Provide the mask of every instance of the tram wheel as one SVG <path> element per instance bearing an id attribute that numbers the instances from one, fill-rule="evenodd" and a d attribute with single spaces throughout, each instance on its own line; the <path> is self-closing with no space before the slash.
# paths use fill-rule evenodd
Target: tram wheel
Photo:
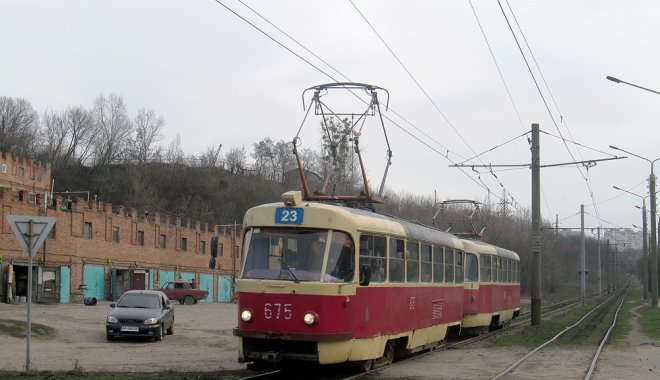
<path id="1" fill-rule="evenodd" d="M 374 360 L 372 359 L 368 359 L 370 360 L 365 360 L 361 362 L 361 369 L 365 372 L 369 372 L 373 367 Z"/>
<path id="2" fill-rule="evenodd" d="M 389 340 L 391 341 L 388 341 L 385 347 L 384 355 L 383 356 L 385 360 L 385 364 L 388 365 L 392 364 L 394 360 L 395 352 L 395 345 L 393 340 Z"/>

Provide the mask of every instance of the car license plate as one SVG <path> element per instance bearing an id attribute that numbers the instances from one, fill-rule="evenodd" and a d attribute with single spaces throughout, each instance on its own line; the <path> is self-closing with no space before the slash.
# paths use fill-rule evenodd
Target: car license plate
<path id="1" fill-rule="evenodd" d="M 122 326 L 121 329 L 121 331 L 128 332 L 139 332 L 139 327 L 131 326 Z"/>

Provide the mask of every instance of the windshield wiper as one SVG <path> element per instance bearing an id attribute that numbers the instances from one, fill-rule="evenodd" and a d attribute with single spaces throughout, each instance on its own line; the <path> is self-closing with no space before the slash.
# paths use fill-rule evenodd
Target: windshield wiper
<path id="1" fill-rule="evenodd" d="M 294 281 L 295 283 L 299 283 L 299 281 L 291 269 L 285 262 L 284 260 L 280 258 L 280 262 L 283 268 L 284 267 L 286 269 Z"/>

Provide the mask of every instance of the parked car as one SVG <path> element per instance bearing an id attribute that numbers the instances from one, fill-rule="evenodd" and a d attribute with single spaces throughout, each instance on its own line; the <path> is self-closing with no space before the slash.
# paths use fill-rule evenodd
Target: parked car
<path id="1" fill-rule="evenodd" d="M 197 289 L 191 282 L 185 281 L 170 281 L 163 285 L 160 290 L 168 296 L 172 300 L 178 300 L 182 304 L 196 304 L 200 300 L 205 299 L 208 295 L 208 291 Z"/>
<path id="2" fill-rule="evenodd" d="M 174 310 L 169 299 L 165 293 L 159 291 L 139 290 L 132 290 L 126 292 L 121 296 L 116 304 L 109 304 L 113 309 L 106 319 L 106 337 L 109 342 L 120 337 L 145 337 L 152 338 L 156 341 L 161 341 L 165 334 L 172 335 L 174 331 Z"/>

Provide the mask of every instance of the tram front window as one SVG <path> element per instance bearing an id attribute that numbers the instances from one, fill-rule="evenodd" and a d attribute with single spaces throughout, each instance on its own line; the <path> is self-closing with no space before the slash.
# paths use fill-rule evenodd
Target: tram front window
<path id="1" fill-rule="evenodd" d="M 308 229 L 262 228 L 252 228 L 246 235 L 245 241 L 247 249 L 245 264 L 243 271 L 242 278 L 249 279 L 266 279 L 296 281 L 319 281 L 338 282 L 349 276 L 344 269 L 340 272 L 340 268 L 352 268 L 352 256 L 347 260 L 343 260 L 342 249 L 345 240 L 350 238 L 344 233 L 325 230 Z M 324 260 L 329 260 L 326 266 L 326 274 L 322 277 Z"/>

